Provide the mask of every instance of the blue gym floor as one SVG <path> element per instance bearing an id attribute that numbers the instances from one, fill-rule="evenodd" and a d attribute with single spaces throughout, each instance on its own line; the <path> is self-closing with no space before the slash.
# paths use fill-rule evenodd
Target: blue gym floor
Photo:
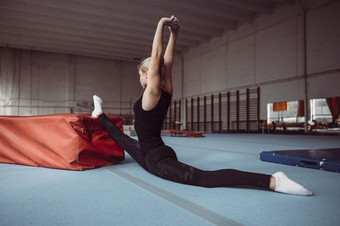
<path id="1" fill-rule="evenodd" d="M 210 170 L 225 168 L 232 168 L 241 170 L 271 174 L 277 171 L 283 171 L 291 178 L 313 191 L 315 195 L 310 197 L 289 195 L 272 192 L 242 188 L 202 188 L 173 183 L 156 177 L 146 172 L 141 168 L 127 155 L 125 161 L 119 164 L 82 172 L 50 169 L 6 164 L 0 164 L 0 226 L 18 225 L 22 226 L 29 225 L 93 225 L 97 226 L 108 225 L 151 225 L 258 225 L 262 226 L 271 225 L 340 225 L 340 173 L 291 166 L 264 162 L 259 159 L 259 151 L 334 148 L 340 148 L 339 136 L 272 135 L 268 134 L 212 134 L 202 138 L 192 138 L 164 136 L 164 141 L 175 149 L 180 160 L 184 162 L 203 169 Z"/>

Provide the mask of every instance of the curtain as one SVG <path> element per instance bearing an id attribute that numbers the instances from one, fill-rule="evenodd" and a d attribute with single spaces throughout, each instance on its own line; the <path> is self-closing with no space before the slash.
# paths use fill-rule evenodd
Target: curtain
<path id="1" fill-rule="evenodd" d="M 289 102 L 275 102 L 277 103 L 273 103 L 273 111 L 275 112 L 284 111 L 288 111 L 289 108 L 288 103 Z"/>
<path id="2" fill-rule="evenodd" d="M 338 118 L 340 113 L 340 97 L 334 97 L 330 98 L 326 98 L 326 101 L 332 115 L 333 122 L 334 120 L 335 122 Z"/>
<path id="3" fill-rule="evenodd" d="M 4 108 L 14 103 L 13 101 L 17 100 L 18 96 L 18 86 L 19 82 L 18 69 L 18 61 L 19 56 L 17 51 L 5 48 L 0 48 L 0 110 L 1 114 L 5 114 Z"/>

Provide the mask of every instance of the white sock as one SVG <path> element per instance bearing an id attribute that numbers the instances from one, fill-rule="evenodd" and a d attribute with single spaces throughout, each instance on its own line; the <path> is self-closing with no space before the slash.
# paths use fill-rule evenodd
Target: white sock
<path id="1" fill-rule="evenodd" d="M 93 117 L 97 118 L 100 113 L 101 115 L 102 111 L 102 107 L 103 101 L 98 96 L 94 95 L 93 97 L 94 105 L 94 109 L 92 113 L 92 117 Z"/>
<path id="2" fill-rule="evenodd" d="M 272 175 L 275 179 L 276 180 L 276 184 L 275 191 L 278 192 L 290 194 L 299 195 L 312 195 L 312 192 L 305 188 L 304 187 L 288 178 L 283 172 L 278 172 Z"/>

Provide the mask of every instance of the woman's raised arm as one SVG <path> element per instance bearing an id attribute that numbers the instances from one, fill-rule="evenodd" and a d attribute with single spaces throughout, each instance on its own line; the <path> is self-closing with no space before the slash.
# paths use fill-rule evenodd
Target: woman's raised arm
<path id="1" fill-rule="evenodd" d="M 172 69 L 174 58 L 175 47 L 180 25 L 178 20 L 176 17 L 172 17 L 174 18 L 170 26 L 169 27 L 171 33 L 170 34 L 169 40 L 165 51 L 164 58 L 165 75 L 164 78 L 164 88 L 168 93 L 173 94 L 172 77 Z"/>
<path id="2" fill-rule="evenodd" d="M 161 76 L 159 73 L 160 61 L 162 57 L 163 47 L 163 29 L 165 25 L 171 28 L 176 27 L 177 21 L 174 16 L 173 16 L 169 18 L 163 17 L 158 23 L 155 33 L 152 46 L 151 57 L 149 67 L 147 71 L 147 85 L 144 92 L 142 103 L 143 109 L 146 110 L 152 109 L 158 103 L 161 93 Z"/>

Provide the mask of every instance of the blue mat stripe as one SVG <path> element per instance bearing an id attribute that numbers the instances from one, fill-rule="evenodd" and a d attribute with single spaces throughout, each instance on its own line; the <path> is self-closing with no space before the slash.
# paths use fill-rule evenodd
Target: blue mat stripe
<path id="1" fill-rule="evenodd" d="M 148 183 L 138 178 L 124 172 L 114 167 L 104 167 L 109 171 L 122 178 L 134 184 L 167 201 L 195 215 L 207 221 L 216 225 L 224 225 L 237 226 L 242 225 L 217 213 L 205 208 L 190 201 L 182 198 L 176 195 L 165 190 Z"/>

